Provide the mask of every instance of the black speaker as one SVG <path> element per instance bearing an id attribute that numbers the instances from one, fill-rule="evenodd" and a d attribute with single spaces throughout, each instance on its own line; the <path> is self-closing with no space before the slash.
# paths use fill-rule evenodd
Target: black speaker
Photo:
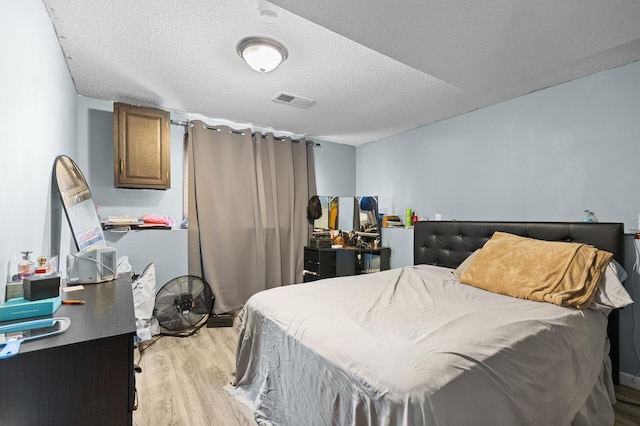
<path id="1" fill-rule="evenodd" d="M 23 283 L 24 299 L 32 301 L 56 297 L 60 295 L 60 279 L 59 275 L 54 277 L 36 277 L 24 278 Z"/>

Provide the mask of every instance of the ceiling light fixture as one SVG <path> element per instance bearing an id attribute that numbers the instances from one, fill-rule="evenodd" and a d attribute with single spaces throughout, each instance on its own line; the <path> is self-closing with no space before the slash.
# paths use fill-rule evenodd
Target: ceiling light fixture
<path id="1" fill-rule="evenodd" d="M 253 70 L 263 73 L 270 72 L 279 66 L 283 61 L 287 59 L 288 54 L 287 50 L 282 44 L 275 40 L 264 37 L 248 37 L 243 39 L 238 43 L 237 48 L 238 53 Z"/>

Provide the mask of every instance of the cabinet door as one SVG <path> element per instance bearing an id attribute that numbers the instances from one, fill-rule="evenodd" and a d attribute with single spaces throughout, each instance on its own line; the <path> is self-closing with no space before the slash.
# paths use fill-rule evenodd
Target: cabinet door
<path id="1" fill-rule="evenodd" d="M 160 110 L 114 103 L 114 187 L 129 188 L 170 189 L 170 121 L 168 112 Z"/>

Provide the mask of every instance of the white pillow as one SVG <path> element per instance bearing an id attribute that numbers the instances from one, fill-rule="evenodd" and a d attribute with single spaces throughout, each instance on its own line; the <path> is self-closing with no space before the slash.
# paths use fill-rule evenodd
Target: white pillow
<path id="1" fill-rule="evenodd" d="M 620 282 L 624 282 L 627 278 L 628 276 L 625 270 L 615 259 L 611 259 L 611 265 L 612 263 L 615 269 L 615 272 Z"/>
<path id="2" fill-rule="evenodd" d="M 591 308 L 610 310 L 608 309 L 622 308 L 630 304 L 634 303 L 629 294 L 624 287 L 621 282 L 628 276 L 620 264 L 613 259 L 607 267 L 603 275 L 598 284 Z"/>
<path id="3" fill-rule="evenodd" d="M 480 249 L 477 249 L 470 255 L 455 269 L 453 273 L 456 277 L 459 280 L 466 271 L 468 269 L 475 259 Z"/>

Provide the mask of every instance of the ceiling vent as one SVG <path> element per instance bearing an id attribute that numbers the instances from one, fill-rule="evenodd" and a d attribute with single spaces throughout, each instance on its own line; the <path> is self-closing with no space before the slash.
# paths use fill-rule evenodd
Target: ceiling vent
<path id="1" fill-rule="evenodd" d="M 305 108 L 315 102 L 314 100 L 295 95 L 290 94 L 283 92 L 279 92 L 272 100 L 275 102 L 282 103 L 294 106 L 301 108 Z"/>

